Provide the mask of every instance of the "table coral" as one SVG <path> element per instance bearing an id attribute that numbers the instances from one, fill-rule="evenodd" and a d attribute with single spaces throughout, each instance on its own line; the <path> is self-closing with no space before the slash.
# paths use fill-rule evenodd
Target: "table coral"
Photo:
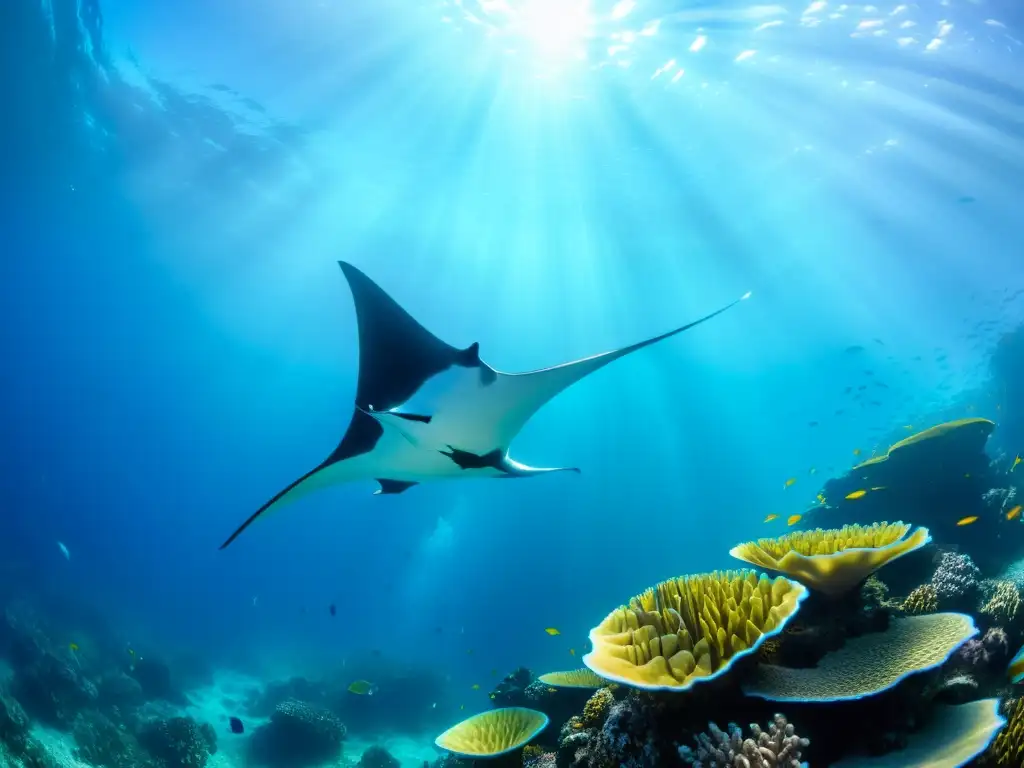
<path id="1" fill-rule="evenodd" d="M 698 745 L 696 750 L 683 746 L 679 747 L 679 757 L 692 768 L 800 768 L 802 750 L 809 746 L 809 740 L 796 735 L 794 726 L 781 714 L 776 714 L 765 732 L 756 724 L 750 724 L 751 737 L 744 739 L 740 727 L 730 722 L 727 731 L 722 731 L 713 723 L 709 723 L 709 731 L 698 735 L 695 739 Z"/>

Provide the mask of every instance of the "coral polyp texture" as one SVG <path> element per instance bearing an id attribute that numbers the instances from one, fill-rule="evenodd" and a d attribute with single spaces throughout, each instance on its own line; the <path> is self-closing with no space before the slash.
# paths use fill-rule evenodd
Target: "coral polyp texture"
<path id="1" fill-rule="evenodd" d="M 1007 580 L 999 580 L 982 585 L 984 592 L 987 596 L 979 610 L 984 615 L 1004 626 L 1012 625 L 1016 620 L 1021 606 L 1021 599 L 1019 590 L 1016 584 Z"/>
<path id="2" fill-rule="evenodd" d="M 906 614 L 917 615 L 937 612 L 938 608 L 938 597 L 936 588 L 931 584 L 924 584 L 913 589 L 900 605 L 900 610 Z"/>
<path id="3" fill-rule="evenodd" d="M 729 723 L 727 731 L 723 731 L 713 723 L 709 723 L 709 732 L 700 734 L 695 739 L 697 746 L 695 750 L 685 746 L 679 747 L 679 755 L 685 764 L 695 768 L 801 768 L 801 751 L 810 744 L 809 740 L 796 735 L 794 726 L 788 723 L 784 716 L 776 714 L 765 732 L 756 724 L 750 724 L 751 737 L 744 739 L 740 727 L 733 723 Z"/>
<path id="4" fill-rule="evenodd" d="M 959 768 L 986 750 L 1006 721 L 999 716 L 999 699 L 984 699 L 954 706 L 939 706 L 922 729 L 908 736 L 906 748 L 875 757 L 858 757 L 848 758 L 834 764 L 833 768 L 952 768 Z M 1019 768 L 1021 762 L 1005 763 Z"/>
<path id="5" fill-rule="evenodd" d="M 1024 764 L 1024 698 L 1020 698 L 1009 712 L 1008 722 L 998 735 L 987 755 L 983 765 L 998 768 L 1018 768 Z"/>
<path id="6" fill-rule="evenodd" d="M 450 728 L 436 738 L 435 745 L 459 757 L 481 759 L 503 755 L 521 749 L 536 737 L 548 724 L 548 718 L 545 714 L 531 709 L 519 707 L 509 707 L 485 712 L 469 718 Z"/>
<path id="7" fill-rule="evenodd" d="M 735 661 L 756 651 L 765 638 L 781 632 L 807 595 L 807 589 L 781 576 L 773 580 L 752 571 L 741 570 L 686 576 L 665 581 L 631 599 L 629 603 L 611 612 L 589 635 L 594 649 L 584 657 L 584 663 L 600 677 L 640 689 L 682 691 L 698 682 L 713 679 L 725 673 Z"/>
<path id="8" fill-rule="evenodd" d="M 978 633 L 972 618 L 964 614 L 940 613 L 893 620 L 887 630 L 850 639 L 839 650 L 825 655 L 815 668 L 791 668 L 769 665 L 760 665 L 744 689 L 746 694 L 776 701 L 838 701 L 864 698 L 888 690 L 909 676 L 942 665 L 961 645 Z"/>
<path id="9" fill-rule="evenodd" d="M 763 568 L 780 572 L 814 590 L 828 594 L 841 594 L 851 589 L 887 563 L 927 544 L 931 540 L 927 528 L 919 528 L 908 537 L 911 526 L 900 522 L 890 524 L 884 522 L 867 526 L 849 525 L 839 529 L 799 531 L 773 539 L 763 539 L 738 545 L 729 552 L 732 556 Z"/>
<path id="10" fill-rule="evenodd" d="M 949 601 L 971 596 L 980 589 L 981 572 L 969 555 L 952 552 L 944 552 L 941 556 L 931 581 L 935 588 L 940 601 Z"/>
<path id="11" fill-rule="evenodd" d="M 578 670 L 551 672 L 542 675 L 538 678 L 541 683 L 554 687 L 594 689 L 601 688 L 609 684 L 609 682 L 600 677 L 587 667 Z"/>

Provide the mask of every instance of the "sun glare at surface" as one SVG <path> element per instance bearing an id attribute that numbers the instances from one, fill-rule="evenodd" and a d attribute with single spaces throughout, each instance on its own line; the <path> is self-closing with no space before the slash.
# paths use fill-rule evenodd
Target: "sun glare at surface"
<path id="1" fill-rule="evenodd" d="M 582 58 L 586 55 L 582 44 L 589 35 L 592 23 L 589 0 L 528 0 L 517 13 L 518 25 L 522 34 L 540 54 L 550 56 Z"/>

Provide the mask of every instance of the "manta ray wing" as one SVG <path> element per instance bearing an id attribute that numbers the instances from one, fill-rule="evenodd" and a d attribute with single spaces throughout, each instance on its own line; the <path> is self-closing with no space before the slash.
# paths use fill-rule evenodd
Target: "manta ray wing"
<path id="1" fill-rule="evenodd" d="M 349 426 L 337 447 L 324 461 L 279 492 L 251 515 L 220 547 L 226 548 L 251 524 L 265 514 L 320 488 L 361 479 L 379 479 L 382 493 L 396 493 L 399 487 L 413 484 L 404 474 L 398 457 L 409 454 L 406 438 L 398 431 L 386 430 L 368 412 L 396 408 L 415 394 L 427 381 L 450 368 L 480 369 L 478 344 L 460 350 L 442 341 L 428 331 L 362 272 L 348 263 L 339 262 L 352 292 L 357 321 L 359 348 L 359 368 L 355 406 Z"/>
<path id="2" fill-rule="evenodd" d="M 709 320 L 749 297 L 749 293 L 741 298 L 701 318 L 661 334 L 621 348 L 563 364 L 526 373 L 505 373 L 496 371 L 483 363 L 479 364 L 493 374 L 482 377 L 475 371 L 453 370 L 451 384 L 443 396 L 439 398 L 429 420 L 415 421 L 401 414 L 374 413 L 372 417 L 400 432 L 421 448 L 439 450 L 448 453 L 452 447 L 476 455 L 483 456 L 498 448 L 506 451 L 528 420 L 544 405 L 568 387 L 616 360 L 643 348 L 672 337 Z"/>

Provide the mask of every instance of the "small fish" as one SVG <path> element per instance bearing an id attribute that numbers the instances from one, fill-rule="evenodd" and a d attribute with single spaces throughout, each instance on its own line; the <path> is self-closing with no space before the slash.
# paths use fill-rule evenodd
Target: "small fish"
<path id="1" fill-rule="evenodd" d="M 478 684 L 474 684 L 471 686 L 471 690 L 478 690 L 480 689 L 480 685 Z"/>
<path id="2" fill-rule="evenodd" d="M 956 526 L 964 526 L 969 525 L 975 522 L 978 518 L 978 516 L 967 516 L 957 521 Z"/>
<path id="3" fill-rule="evenodd" d="M 1015 519 L 1021 513 L 1022 509 L 1022 505 L 1017 505 L 1007 512 L 1006 519 L 1011 520 Z"/>
<path id="4" fill-rule="evenodd" d="M 1022 462 L 1021 456 L 1017 455 L 1009 471 L 1009 472 L 1013 472 L 1016 467 Z"/>
<path id="5" fill-rule="evenodd" d="M 858 456 L 862 453 L 861 449 L 857 448 L 856 448 L 854 449 L 853 450 L 853 455 Z"/>
<path id="6" fill-rule="evenodd" d="M 798 514 L 795 514 L 790 516 L 787 520 L 787 525 L 790 526 L 794 525 L 802 519 L 802 515 Z"/>
<path id="7" fill-rule="evenodd" d="M 863 497 L 867 494 L 867 491 L 863 489 L 859 489 L 850 493 L 845 496 L 845 499 L 850 500 L 854 500 L 859 499 Z"/>
<path id="8" fill-rule="evenodd" d="M 464 710 L 465 709 L 465 705 L 463 704 L 461 705 L 460 706 L 460 710 Z"/>
<path id="9" fill-rule="evenodd" d="M 365 680 L 356 680 L 349 685 L 347 690 L 351 693 L 358 695 L 374 695 L 377 691 L 377 686 Z"/>
<path id="10" fill-rule="evenodd" d="M 878 491 L 885 490 L 887 486 L 875 486 L 870 488 L 871 491 Z"/>
<path id="11" fill-rule="evenodd" d="M 823 493 L 819 492 L 816 497 L 817 501 L 822 504 L 826 503 L 826 499 Z"/>
<path id="12" fill-rule="evenodd" d="M 809 474 L 816 474 L 816 470 L 817 471 L 815 467 L 811 467 L 809 470 Z"/>
<path id="13" fill-rule="evenodd" d="M 550 687 L 546 690 L 550 693 L 554 693 L 557 692 L 557 689 L 553 687 Z"/>
<path id="14" fill-rule="evenodd" d="M 1014 684 L 1020 683 L 1024 678 L 1024 646 L 1017 653 L 1011 661 L 1008 668 L 1008 674 L 1011 681 Z"/>
<path id="15" fill-rule="evenodd" d="M 963 477 L 969 479 L 971 477 L 970 473 L 965 473 Z"/>
<path id="16" fill-rule="evenodd" d="M 337 610 L 336 605 L 333 603 L 329 605 L 329 609 L 328 609 L 331 616 L 333 617 L 337 615 Z"/>
<path id="17" fill-rule="evenodd" d="M 784 488 L 786 488 L 790 487 L 797 482 L 797 478 L 793 477 L 788 479 L 787 479 L 784 484 Z"/>
<path id="18" fill-rule="evenodd" d="M 489 693 L 489 698 L 492 700 L 496 699 L 496 694 L 492 693 L 490 695 Z"/>
<path id="19" fill-rule="evenodd" d="M 908 425 L 904 425 L 903 427 L 905 430 L 912 431 L 913 429 L 914 428 L 912 424 L 906 424 Z"/>
<path id="20" fill-rule="evenodd" d="M 552 636 L 556 636 L 560 634 L 559 630 L 553 627 L 549 627 L 544 630 L 548 635 Z"/>
<path id="21" fill-rule="evenodd" d="M 780 516 L 777 514 L 772 513 L 772 514 L 767 515 L 763 522 L 767 523 L 772 521 L 778 518 Z"/>
<path id="22" fill-rule="evenodd" d="M 572 656 L 576 656 L 576 652 L 574 648 L 571 648 L 570 647 L 569 652 Z"/>
<path id="23" fill-rule="evenodd" d="M 71 642 L 69 645 L 69 650 L 73 652 L 77 652 L 79 649 L 79 647 L 77 643 Z M 1018 510 L 1019 512 L 1019 507 Z"/>
<path id="24" fill-rule="evenodd" d="M 57 540 L 57 544 L 59 549 L 65 558 L 65 559 L 70 560 L 70 554 L 68 548 L 61 542 Z M 1019 456 L 1018 459 L 1019 462 Z"/>
<path id="25" fill-rule="evenodd" d="M 809 421 L 807 426 L 814 427 L 815 427 L 819 425 L 819 421 Z"/>
<path id="26" fill-rule="evenodd" d="M 229 720 L 230 731 L 235 734 L 240 734 L 244 733 L 244 726 L 242 722 L 238 717 L 232 716 Z"/>
<path id="27" fill-rule="evenodd" d="M 252 599 L 252 605 L 253 607 L 257 607 L 258 601 L 258 596 L 254 596 Z"/>

